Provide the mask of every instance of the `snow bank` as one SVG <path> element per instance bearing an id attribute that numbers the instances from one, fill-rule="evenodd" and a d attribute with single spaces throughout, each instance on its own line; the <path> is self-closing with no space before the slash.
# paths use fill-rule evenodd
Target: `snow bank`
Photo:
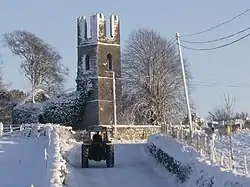
<path id="1" fill-rule="evenodd" d="M 168 172 L 172 173 L 175 177 L 179 187 L 192 187 L 196 186 L 203 187 L 250 187 L 250 179 L 244 176 L 234 174 L 230 171 L 223 171 L 217 166 L 213 165 L 192 148 L 187 146 L 182 145 L 172 138 L 166 135 L 160 134 L 156 134 L 148 137 L 148 141 L 147 143 L 149 152 L 154 156 L 156 160 L 160 163 L 166 168 Z"/>
<path id="2" fill-rule="evenodd" d="M 49 138 L 49 145 L 47 151 L 45 151 L 45 159 L 47 162 L 47 181 L 46 186 L 51 187 L 60 187 L 64 185 L 66 180 L 66 177 L 68 173 L 67 171 L 66 162 L 63 158 L 61 154 L 60 139 L 59 133 L 58 132 L 56 126 L 52 125 L 47 125 L 46 127 Z"/>
<path id="3" fill-rule="evenodd" d="M 76 132 L 72 131 L 72 128 L 59 125 L 58 126 L 54 126 L 60 137 L 60 140 L 61 154 L 63 158 L 67 163 L 66 164 L 68 170 L 68 174 L 65 180 L 65 184 L 68 186 L 75 187 L 79 186 L 76 183 L 76 178 L 74 175 L 74 171 L 72 171 L 76 168 L 80 168 L 81 166 L 81 142 L 77 142 L 75 138 L 76 134 Z"/>

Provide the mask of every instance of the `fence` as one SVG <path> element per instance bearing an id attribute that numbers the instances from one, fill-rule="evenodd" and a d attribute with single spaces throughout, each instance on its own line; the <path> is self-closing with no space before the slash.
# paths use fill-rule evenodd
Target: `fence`
<path id="1" fill-rule="evenodd" d="M 245 155 L 241 158 L 239 158 L 233 157 L 233 153 L 230 152 L 233 150 L 228 149 L 228 152 L 226 152 L 216 148 L 215 144 L 217 140 L 215 140 L 215 134 L 207 134 L 203 132 L 197 132 L 192 136 L 191 137 L 188 129 L 183 129 L 180 125 L 174 126 L 166 124 L 163 124 L 161 128 L 162 133 L 166 134 L 173 137 L 174 138 L 178 141 L 184 144 L 188 145 L 192 147 L 199 152 L 203 156 L 208 159 L 214 164 L 220 166 L 222 170 L 231 170 L 236 171 L 236 168 L 239 173 L 243 173 L 247 175 L 248 175 L 248 167 L 247 156 Z M 236 165 L 235 160 L 237 160 L 237 167 L 235 167 Z M 230 143 L 229 146 L 231 146 Z"/>
<path id="2" fill-rule="evenodd" d="M 37 132 L 42 131 L 39 129 L 41 129 L 39 125 L 37 124 L 25 124 L 21 125 L 17 124 L 9 124 L 11 125 L 3 124 L 1 121 L 0 123 L 0 136 L 11 136 L 20 135 L 20 133 L 25 136 L 29 137 L 31 136 L 33 132 Z"/>
<path id="3" fill-rule="evenodd" d="M 0 122 L 0 135 L 8 134 L 14 132 L 15 131 L 19 131 L 23 129 L 23 125 L 2 125 L 4 124 Z"/>
<path id="4" fill-rule="evenodd" d="M 36 124 L 29 124 L 21 125 L 9 124 L 11 125 L 3 124 L 1 121 L 0 123 L 0 137 L 5 136 L 14 136 L 16 135 L 21 136 L 28 137 L 32 136 L 32 134 L 36 136 L 45 135 L 46 135 L 46 131 L 45 127 L 47 126 Z M 35 187 L 32 183 L 30 186 L 31 187 Z M 45 158 L 45 163 L 47 163 L 47 158 Z"/>

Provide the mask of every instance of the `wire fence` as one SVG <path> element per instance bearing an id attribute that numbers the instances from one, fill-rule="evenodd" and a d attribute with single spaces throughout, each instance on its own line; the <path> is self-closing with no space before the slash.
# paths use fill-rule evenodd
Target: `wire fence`
<path id="1" fill-rule="evenodd" d="M 241 173 L 245 175 L 248 175 L 248 164 L 250 161 L 250 157 L 248 161 L 248 158 L 246 154 L 238 155 L 234 155 L 233 148 L 231 150 L 232 142 L 230 145 L 230 139 L 228 136 L 228 145 L 225 145 L 226 149 L 221 149 L 216 147 L 216 143 L 220 140 L 220 136 L 215 135 L 215 133 L 209 134 L 207 134 L 203 132 L 195 132 L 191 137 L 189 130 L 190 129 L 184 129 L 180 126 L 176 125 L 174 126 L 167 124 L 162 124 L 161 129 L 162 133 L 166 134 L 174 138 L 179 142 L 183 144 L 188 145 L 192 147 L 197 151 L 198 151 L 203 158 L 210 161 L 215 165 L 219 166 L 222 170 L 231 170 L 235 172 Z"/>

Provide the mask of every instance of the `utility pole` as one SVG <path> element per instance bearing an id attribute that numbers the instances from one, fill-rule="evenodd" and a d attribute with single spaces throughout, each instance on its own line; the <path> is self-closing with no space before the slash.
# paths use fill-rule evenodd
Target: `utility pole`
<path id="1" fill-rule="evenodd" d="M 114 134 L 116 138 L 117 136 L 117 117 L 116 113 L 117 115 L 116 108 L 116 84 L 115 77 L 115 73 L 116 72 L 112 71 L 113 88 L 113 101 L 114 115 Z"/>
<path id="2" fill-rule="evenodd" d="M 34 67 L 33 69 L 32 82 L 32 102 L 35 103 L 35 76 L 33 75 L 35 75 L 34 71 Z M 33 66 L 34 66 L 34 65 L 33 64 Z"/>
<path id="3" fill-rule="evenodd" d="M 32 102 L 35 103 L 35 64 L 33 61 L 32 68 L 32 76 L 31 74 L 32 82 Z"/>
<path id="4" fill-rule="evenodd" d="M 186 76 L 184 64 L 182 53 L 180 40 L 180 36 L 179 33 L 176 33 L 176 38 L 178 47 L 179 57 L 181 63 L 182 73 L 184 87 L 186 103 L 187 107 L 188 117 L 189 123 L 190 133 L 191 137 L 193 134 L 193 130 L 192 119 L 190 106 L 189 97 L 187 86 Z"/>

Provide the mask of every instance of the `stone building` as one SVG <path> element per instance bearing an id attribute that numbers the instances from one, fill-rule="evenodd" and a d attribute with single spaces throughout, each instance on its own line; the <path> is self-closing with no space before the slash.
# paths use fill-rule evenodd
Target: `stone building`
<path id="1" fill-rule="evenodd" d="M 118 101 L 121 94 L 121 74 L 120 29 L 120 21 L 118 15 L 111 15 L 110 18 L 109 25 L 107 22 L 104 15 L 100 13 L 90 16 L 90 25 L 84 16 L 77 18 L 77 50 L 78 64 L 76 81 L 77 87 L 77 92 L 86 89 L 86 87 L 91 86 L 93 90 L 87 100 L 84 110 L 83 118 L 81 126 L 83 128 L 90 125 L 106 125 L 113 124 L 113 117 L 114 113 L 113 102 L 113 72 L 115 73 L 116 91 L 116 100 Z M 107 32 L 107 24 L 109 27 L 109 32 Z M 106 34 L 109 33 L 110 37 Z"/>

